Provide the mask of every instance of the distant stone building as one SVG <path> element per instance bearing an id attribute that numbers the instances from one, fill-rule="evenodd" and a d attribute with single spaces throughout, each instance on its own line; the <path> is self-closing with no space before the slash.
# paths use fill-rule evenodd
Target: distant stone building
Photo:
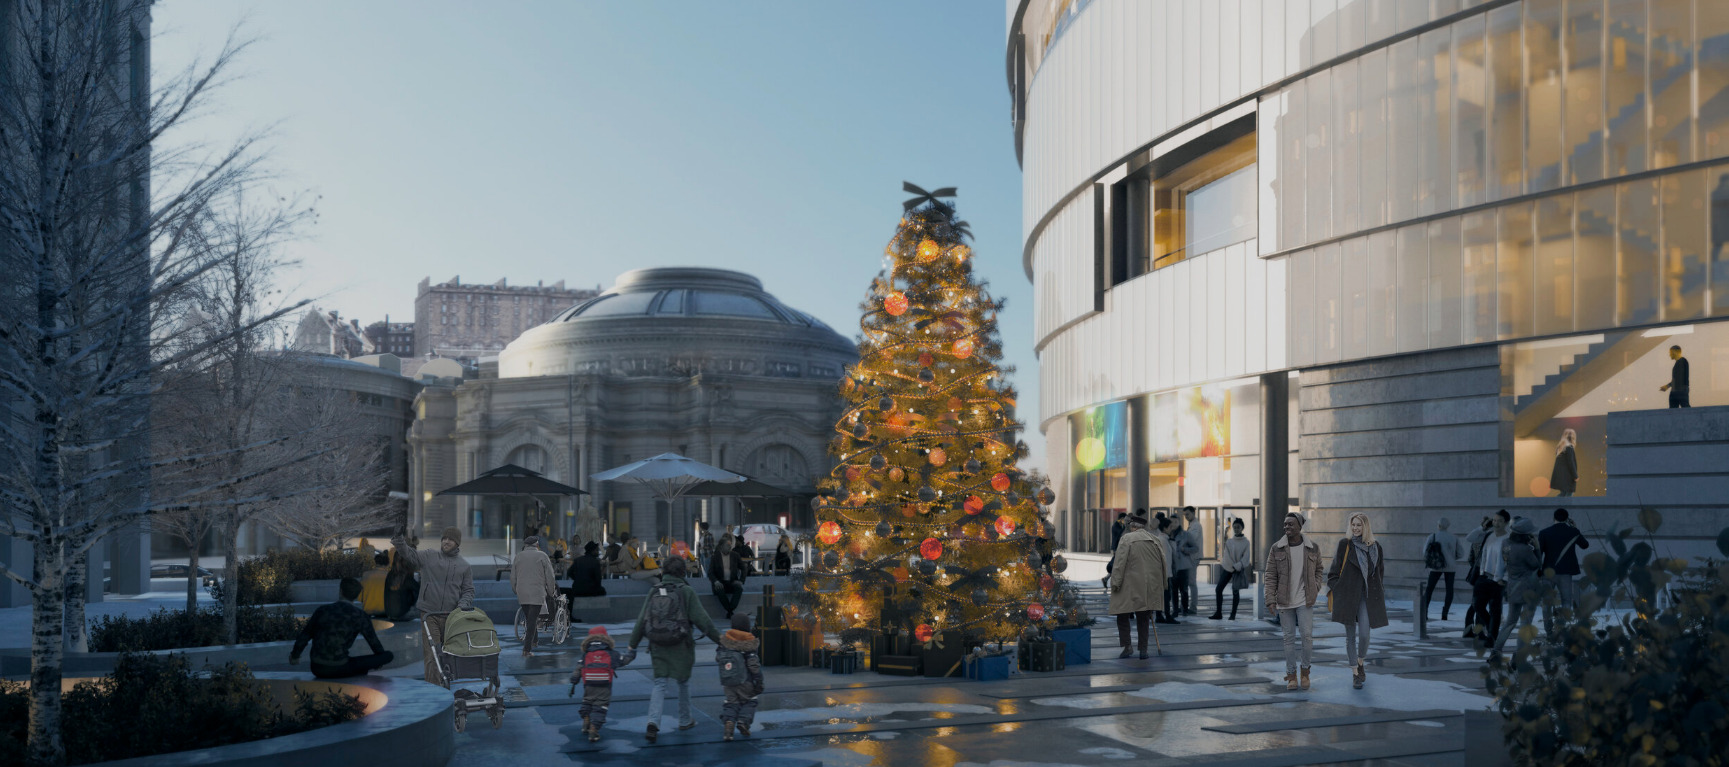
<path id="1" fill-rule="evenodd" d="M 657 268 L 626 272 L 611 289 L 532 328 L 478 368 L 478 378 L 460 379 L 457 367 L 441 359 L 423 368 L 410 437 L 410 517 L 425 535 L 452 524 L 465 530 L 465 552 L 503 551 L 505 535 L 519 538 L 541 512 L 531 499 L 437 496 L 440 491 L 508 462 L 592 492 L 611 533 L 629 532 L 651 542 L 665 536 L 689 541 L 692 524 L 704 515 L 716 523 L 778 522 L 799 528 L 811 526 L 809 500 L 834 462 L 825 449 L 841 410 L 836 383 L 857 357 L 855 344 L 821 322 L 766 293 L 757 278 L 734 271 L 698 268 Z M 709 503 L 687 498 L 669 505 L 634 483 L 594 483 L 592 473 L 669 451 L 754 477 L 794 493 L 795 497 Z M 549 515 L 538 520 L 558 536 L 569 534 L 571 500 L 553 497 L 542 500 Z M 447 366 L 443 373 L 429 374 L 430 365 Z"/>
<path id="2" fill-rule="evenodd" d="M 357 320 L 345 320 L 335 311 L 322 311 L 313 306 L 302 317 L 296 327 L 289 348 L 293 351 L 317 354 L 326 354 L 346 359 L 374 353 L 374 349 L 363 334 Z"/>
<path id="3" fill-rule="evenodd" d="M 433 284 L 428 277 L 419 283 L 413 327 L 413 356 L 424 358 L 428 355 L 470 362 L 497 354 L 524 332 L 551 319 L 567 308 L 599 295 L 599 285 L 594 289 L 567 289 L 562 280 L 551 285 L 509 286 L 503 278 L 492 284 L 462 284 L 458 276 L 444 283 Z"/>
<path id="4" fill-rule="evenodd" d="M 387 314 L 384 320 L 370 324 L 363 330 L 363 336 L 372 349 L 372 353 L 381 354 L 390 354 L 402 358 L 414 356 L 414 334 L 415 322 L 391 322 Z"/>

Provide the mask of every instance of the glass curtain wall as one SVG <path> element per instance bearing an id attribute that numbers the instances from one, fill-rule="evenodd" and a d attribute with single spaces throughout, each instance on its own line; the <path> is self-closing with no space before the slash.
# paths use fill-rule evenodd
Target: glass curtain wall
<path id="1" fill-rule="evenodd" d="M 1729 314 L 1729 165 L 1681 171 L 1659 177 L 1576 191 L 1562 191 L 1529 201 L 1374 233 L 1292 253 L 1287 271 L 1290 308 L 1289 364 L 1300 366 L 1458 345 L 1686 321 Z"/>
<path id="2" fill-rule="evenodd" d="M 1264 256 L 1365 229 L 1499 200 L 1689 163 L 1729 157 L 1729 3 L 1722 0 L 1523 0 L 1468 16 L 1434 30 L 1375 49 L 1263 97 L 1258 124 L 1260 251 Z M 1666 279 L 1682 279 L 1699 253 L 1655 253 Z M 1371 4 L 1363 14 L 1372 20 L 1379 11 Z"/>

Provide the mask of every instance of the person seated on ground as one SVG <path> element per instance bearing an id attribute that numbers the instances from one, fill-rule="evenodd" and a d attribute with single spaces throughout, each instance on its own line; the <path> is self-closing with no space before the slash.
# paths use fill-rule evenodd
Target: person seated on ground
<path id="1" fill-rule="evenodd" d="M 339 584 L 340 600 L 317 608 L 304 625 L 292 648 L 289 659 L 290 664 L 297 664 L 308 642 L 312 643 L 311 669 L 315 677 L 323 679 L 357 676 L 385 666 L 394 659 L 393 653 L 385 650 L 375 631 L 371 619 L 353 602 L 361 596 L 362 586 L 356 578 L 343 578 Z M 374 654 L 351 658 L 348 652 L 357 635 L 363 635 Z"/>

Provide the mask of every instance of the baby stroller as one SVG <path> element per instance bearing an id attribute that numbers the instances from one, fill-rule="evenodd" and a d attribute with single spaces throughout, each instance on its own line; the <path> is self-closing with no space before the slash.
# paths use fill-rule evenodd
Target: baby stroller
<path id="1" fill-rule="evenodd" d="M 447 614 L 444 630 L 444 640 L 441 644 L 432 635 L 430 626 L 423 623 L 423 633 L 428 651 L 432 652 L 445 688 L 454 690 L 454 722 L 457 733 L 465 730 L 467 714 L 484 710 L 494 729 L 501 728 L 505 705 L 500 695 L 499 644 L 495 627 L 482 610 L 471 608 L 457 610 Z M 471 689 L 452 687 L 460 682 L 486 682 L 485 688 L 478 693 Z"/>

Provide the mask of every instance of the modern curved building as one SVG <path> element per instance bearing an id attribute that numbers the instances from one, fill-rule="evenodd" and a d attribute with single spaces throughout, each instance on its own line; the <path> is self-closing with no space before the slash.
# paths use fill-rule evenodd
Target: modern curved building
<path id="1" fill-rule="evenodd" d="M 538 471 L 555 480 L 591 491 L 613 534 L 628 532 L 651 542 L 668 536 L 689 541 L 692 524 L 706 512 L 695 498 L 667 504 L 632 483 L 592 483 L 590 474 L 669 451 L 749 475 L 804 496 L 711 505 L 706 511 L 716 523 L 769 522 L 808 527 L 808 498 L 831 465 L 826 446 L 841 408 L 835 384 L 857 357 L 855 345 L 818 320 L 766 293 L 757 278 L 735 271 L 701 268 L 652 268 L 624 273 L 614 286 L 522 334 L 494 359 L 482 360 L 479 379 L 437 379 L 416 399 L 416 420 L 410 432 L 412 512 L 424 535 L 455 524 L 473 538 L 501 546 L 506 536 L 521 538 L 537 511 L 531 499 L 440 497 L 436 493 L 508 462 Z M 542 503 L 554 514 L 541 522 L 559 536 L 568 535 L 570 500 L 547 497 Z M 468 550 L 485 554 L 486 542 Z"/>
<path id="2" fill-rule="evenodd" d="M 1679 555 L 1708 554 L 1729 501 L 1729 291 L 1729 3 L 1711 0 L 1008 0 L 1007 70 L 1023 184 L 1024 268 L 1035 289 L 1041 392 L 1039 416 L 1068 545 L 1077 552 L 1106 551 L 1115 510 L 1200 506 L 1209 559 L 1226 518 L 1248 516 L 1260 551 L 1288 507 L 1299 505 L 1328 544 L 1362 510 L 1388 545 L 1395 579 L 1422 572 L 1421 541 L 1443 516 L 1461 533 L 1501 507 L 1546 525 L 1561 505 L 1589 532 L 1628 527 L 1642 505 L 1668 513 L 1662 535 Z M 1669 412 L 1670 346 L 1680 345 L 1690 366 L 1691 411 Z M 1557 458 L 1565 431 L 1576 436 L 1577 477 L 1570 498 Z"/>

